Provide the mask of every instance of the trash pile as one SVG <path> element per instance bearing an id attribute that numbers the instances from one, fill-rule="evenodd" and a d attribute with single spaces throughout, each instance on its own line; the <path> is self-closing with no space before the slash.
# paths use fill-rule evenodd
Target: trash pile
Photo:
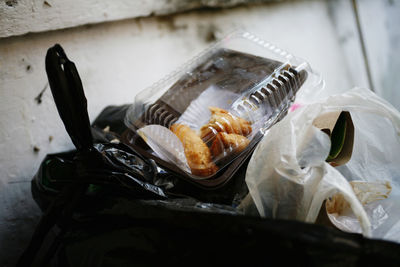
<path id="1" fill-rule="evenodd" d="M 20 259 L 19 266 L 50 264 L 56 266 L 99 265 L 115 265 L 141 263 L 186 263 L 206 246 L 211 251 L 234 252 L 249 263 L 266 262 L 275 258 L 287 263 L 328 265 L 344 259 L 349 266 L 384 261 L 397 265 L 400 260 L 400 193 L 400 113 L 389 104 L 367 89 L 355 88 L 343 94 L 320 98 L 324 82 L 308 63 L 247 32 L 237 32 L 228 36 L 164 79 L 138 94 L 132 104 L 106 107 L 91 125 L 87 111 L 87 103 L 77 69 L 59 45 L 50 48 L 46 56 L 46 70 L 57 110 L 77 150 L 46 156 L 31 183 L 34 198 L 44 213 L 28 247 Z M 228 256 L 221 262 L 234 263 L 236 258 Z M 269 259 L 258 257 L 270 249 Z M 392 243 L 368 238 L 397 242 Z"/>

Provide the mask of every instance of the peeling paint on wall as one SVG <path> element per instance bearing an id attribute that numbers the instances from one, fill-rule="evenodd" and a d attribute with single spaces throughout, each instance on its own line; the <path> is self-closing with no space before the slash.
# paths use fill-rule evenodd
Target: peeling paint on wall
<path id="1" fill-rule="evenodd" d="M 232 7 L 244 3 L 248 4 L 266 2 L 272 1 L 270 0 L 193 0 L 189 1 L 173 0 L 162 0 L 140 1 L 122 0 L 104 1 L 90 0 L 82 1 L 78 0 L 58 1 L 5 0 L 4 4 L 0 4 L 0 38 L 3 37 L 20 35 L 32 32 L 39 32 L 74 27 L 87 24 L 100 23 L 106 21 L 111 21 L 132 18 L 173 14 L 179 12 L 202 8 L 213 8 Z"/>

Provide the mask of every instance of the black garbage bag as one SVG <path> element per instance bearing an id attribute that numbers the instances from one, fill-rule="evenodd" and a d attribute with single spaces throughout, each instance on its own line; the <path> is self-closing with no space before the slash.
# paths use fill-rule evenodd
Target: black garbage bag
<path id="1" fill-rule="evenodd" d="M 91 127 L 87 111 L 87 104 L 80 79 L 74 64 L 66 56 L 61 46 L 57 45 L 48 50 L 46 57 L 46 69 L 51 89 L 58 111 L 67 131 L 76 147 L 75 151 L 49 155 L 45 158 L 32 182 L 32 192 L 35 199 L 44 212 L 43 216 L 29 246 L 21 258 L 19 265 L 23 267 L 33 261 L 47 234 L 53 226 L 62 228 L 61 234 L 65 232 L 72 219 L 74 212 L 85 214 L 95 209 L 94 205 L 84 206 L 85 201 L 94 197 L 98 199 L 126 197 L 128 199 L 146 199 L 159 200 L 175 198 L 189 198 L 184 192 L 190 192 L 190 201 L 178 207 L 189 207 L 197 205 L 199 199 L 207 200 L 214 204 L 208 204 L 202 209 L 208 209 L 218 203 L 232 203 L 233 193 L 237 194 L 237 184 L 232 179 L 229 195 L 228 190 L 222 195 L 219 190 L 205 191 L 177 178 L 172 174 L 160 168 L 151 160 L 145 158 L 128 146 L 118 141 L 124 128 L 122 116 L 126 107 L 110 107 L 104 110 Z M 111 126 L 114 132 L 102 130 L 102 125 Z M 239 185 L 247 192 L 242 178 Z M 101 208 L 105 205 L 97 206 Z"/>
<path id="2" fill-rule="evenodd" d="M 46 156 L 32 182 L 32 191 L 34 198 L 44 213 L 27 248 L 19 260 L 18 266 L 132 266 L 164 264 L 203 265 L 237 264 L 242 261 L 245 265 L 280 263 L 301 266 L 329 266 L 339 264 L 345 266 L 368 266 L 380 264 L 396 266 L 400 265 L 400 246 L 394 243 L 363 238 L 361 235 L 344 233 L 335 229 L 291 221 L 281 221 L 244 216 L 234 208 L 247 193 L 244 176 L 247 163 L 242 166 L 228 183 L 219 188 L 207 190 L 179 178 L 171 171 L 161 168 L 121 141 L 121 137 L 126 130 L 123 119 L 127 106 L 107 107 L 90 127 L 82 85 L 74 64 L 69 61 L 61 47 L 57 45 L 48 50 L 46 58 L 46 68 L 51 89 L 61 118 L 77 150 Z"/>

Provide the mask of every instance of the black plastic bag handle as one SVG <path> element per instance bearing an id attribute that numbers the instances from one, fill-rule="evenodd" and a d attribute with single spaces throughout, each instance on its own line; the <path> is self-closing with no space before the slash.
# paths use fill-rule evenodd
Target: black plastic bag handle
<path id="1" fill-rule="evenodd" d="M 90 123 L 87 108 L 87 101 L 83 89 L 82 83 L 74 63 L 68 59 L 62 47 L 58 43 L 52 47 L 48 49 L 45 62 L 47 75 L 52 93 L 55 102 L 60 116 L 69 135 L 78 151 L 90 150 L 93 146 L 93 140 L 90 128 Z"/>
<path id="2" fill-rule="evenodd" d="M 45 60 L 46 70 L 53 97 L 57 107 L 58 112 L 72 141 L 79 152 L 85 152 L 92 151 L 93 145 L 93 139 L 91 134 L 89 117 L 87 111 L 87 101 L 84 94 L 82 83 L 74 63 L 69 61 L 62 47 L 58 43 L 56 45 L 48 49 Z M 52 227 L 62 218 L 69 218 L 70 214 L 87 188 L 87 184 L 72 183 L 65 186 L 62 191 L 53 202 L 42 217 L 36 229 L 28 246 L 19 259 L 17 266 L 32 266 L 45 238 Z"/>

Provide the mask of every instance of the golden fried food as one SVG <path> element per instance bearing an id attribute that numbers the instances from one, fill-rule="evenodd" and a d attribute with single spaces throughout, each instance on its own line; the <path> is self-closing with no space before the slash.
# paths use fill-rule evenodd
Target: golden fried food
<path id="1" fill-rule="evenodd" d="M 223 132 L 219 132 L 221 133 L 218 133 L 212 144 L 211 149 L 212 154 L 214 158 L 221 154 L 222 153 L 227 150 L 229 151 L 233 151 L 237 153 L 239 153 L 245 149 L 248 145 L 250 142 L 250 140 L 244 136 L 236 134 L 228 134 Z"/>
<path id="2" fill-rule="evenodd" d="M 229 134 L 236 134 L 246 136 L 250 134 L 252 130 L 250 122 L 242 118 L 235 116 L 231 114 L 227 111 L 223 109 L 215 107 L 209 107 L 212 114 L 208 124 L 204 125 L 200 130 L 200 137 L 204 140 L 209 140 L 215 136 L 219 132 L 225 132 Z"/>
<path id="3" fill-rule="evenodd" d="M 350 204 L 345 200 L 344 195 L 340 193 L 336 193 L 336 194 L 331 197 L 332 198 L 327 199 L 325 204 L 326 206 L 326 211 L 330 214 L 336 213 L 340 215 L 341 214 L 347 209 L 350 208 Z"/>
<path id="4" fill-rule="evenodd" d="M 179 138 L 182 143 L 184 148 L 184 152 L 190 168 L 191 168 L 192 174 L 199 176 L 209 176 L 215 173 L 219 168 L 212 162 L 210 149 L 208 147 L 196 133 L 196 132 L 189 127 L 185 125 L 179 124 L 173 124 L 169 129 Z"/>

